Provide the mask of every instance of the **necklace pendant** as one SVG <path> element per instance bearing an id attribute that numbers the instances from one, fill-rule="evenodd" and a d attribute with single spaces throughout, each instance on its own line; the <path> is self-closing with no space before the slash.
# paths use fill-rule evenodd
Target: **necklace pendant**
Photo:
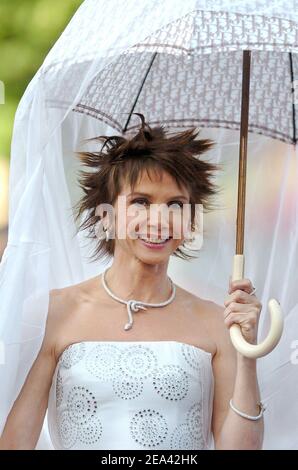
<path id="1" fill-rule="evenodd" d="M 116 296 L 110 290 L 106 284 L 105 279 L 105 275 L 106 271 L 104 271 L 102 275 L 102 283 L 104 288 L 109 295 L 115 300 L 122 303 L 122 304 L 126 304 L 129 321 L 124 327 L 124 330 L 127 331 L 131 329 L 133 325 L 133 313 L 137 312 L 141 309 L 143 310 L 147 310 L 147 307 L 163 307 L 167 305 L 172 302 L 176 294 L 176 290 L 175 286 L 169 277 L 172 287 L 172 293 L 170 297 L 167 301 L 159 303 L 151 303 L 153 304 L 145 303 L 148 306 L 142 305 L 144 302 L 133 299 L 127 301 Z"/>

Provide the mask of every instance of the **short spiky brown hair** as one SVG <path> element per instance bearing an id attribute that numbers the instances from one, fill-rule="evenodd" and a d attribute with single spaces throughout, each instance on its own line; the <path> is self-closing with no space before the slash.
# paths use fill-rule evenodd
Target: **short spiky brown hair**
<path id="1" fill-rule="evenodd" d="M 129 139 L 122 136 L 99 136 L 86 140 L 91 141 L 103 142 L 100 151 L 88 152 L 76 152 L 79 157 L 81 163 L 93 171 L 80 170 L 79 184 L 84 194 L 75 206 L 76 222 L 85 211 L 87 215 L 79 225 L 79 230 L 89 229 L 88 237 L 93 239 L 97 238 L 95 229 L 101 217 L 96 214 L 96 207 L 101 204 L 114 204 L 122 189 L 123 182 L 128 181 L 133 191 L 134 187 L 142 173 L 146 171 L 150 177 L 149 170 L 155 170 L 159 175 L 163 171 L 168 172 L 175 180 L 179 187 L 183 186 L 189 189 L 191 209 L 191 225 L 194 230 L 195 204 L 202 204 L 205 211 L 212 209 L 212 198 L 217 192 L 217 188 L 212 180 L 215 171 L 219 169 L 219 166 L 200 159 L 199 157 L 213 146 L 214 142 L 209 139 L 194 140 L 201 130 L 195 128 L 168 135 L 163 126 L 151 127 L 146 123 L 143 114 L 135 113 L 141 118 L 142 124 L 135 136 Z M 96 260 L 103 257 L 108 257 L 114 255 L 115 239 L 107 240 L 99 239 L 92 258 Z M 191 254 L 178 247 L 173 255 L 185 259 L 194 258 Z"/>

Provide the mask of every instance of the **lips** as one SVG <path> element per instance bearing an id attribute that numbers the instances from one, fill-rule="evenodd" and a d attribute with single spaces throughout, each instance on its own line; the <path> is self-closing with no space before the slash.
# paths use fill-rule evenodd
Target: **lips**
<path id="1" fill-rule="evenodd" d="M 150 239 L 139 237 L 140 240 L 142 244 L 143 244 L 147 247 L 153 249 L 160 249 L 164 247 L 172 238 L 173 237 L 170 237 L 166 239 Z"/>
<path id="2" fill-rule="evenodd" d="M 164 243 L 166 242 L 171 238 L 163 239 L 149 239 L 140 237 L 142 238 L 140 239 L 147 243 L 158 244 Z"/>

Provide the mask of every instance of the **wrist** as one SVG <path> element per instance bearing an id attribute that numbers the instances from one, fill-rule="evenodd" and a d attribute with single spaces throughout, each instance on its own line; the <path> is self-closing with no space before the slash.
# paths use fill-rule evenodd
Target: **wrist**
<path id="1" fill-rule="evenodd" d="M 237 366 L 250 368 L 251 369 L 256 369 L 257 360 L 254 358 L 250 358 L 243 355 L 239 352 L 237 350 Z"/>
<path id="2" fill-rule="evenodd" d="M 256 366 L 256 359 L 254 358 L 250 358 L 243 355 L 238 351 L 237 352 L 237 363 L 242 366 L 252 367 L 255 368 Z M 249 337 L 245 338 L 250 344 L 255 345 L 257 344 L 257 331 L 254 331 L 250 333 Z"/>

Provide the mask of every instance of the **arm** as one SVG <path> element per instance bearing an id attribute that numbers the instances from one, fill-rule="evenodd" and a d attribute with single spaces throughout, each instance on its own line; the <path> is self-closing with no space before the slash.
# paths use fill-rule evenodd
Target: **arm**
<path id="1" fill-rule="evenodd" d="M 243 449 L 254 450 L 262 448 L 263 434 L 263 418 L 256 421 L 249 420 L 240 416 L 230 408 L 229 403 L 231 398 L 235 407 L 249 415 L 255 416 L 259 414 L 258 404 L 260 400 L 256 368 L 256 360 L 246 358 L 236 351 L 231 342 L 228 328 L 234 323 L 239 323 L 242 333 L 249 342 L 255 342 L 256 338 L 258 318 L 261 309 L 261 305 L 256 297 L 247 294 L 253 290 L 250 281 L 243 280 L 230 283 L 230 294 L 225 303 L 226 309 L 217 308 L 214 320 L 213 329 L 216 335 L 217 352 L 213 360 L 213 367 L 215 379 L 215 385 L 214 404 L 212 424 L 216 449 L 224 449 L 239 450 Z"/>
<path id="2" fill-rule="evenodd" d="M 44 339 L 38 355 L 33 364 L 22 388 L 9 413 L 0 441 L 0 449 L 12 449 L 16 450 L 27 449 L 35 449 L 42 427 L 47 408 L 49 392 L 56 364 L 54 342 L 54 333 L 57 327 L 56 309 L 55 306 L 59 297 L 56 290 L 50 291 L 50 298 L 48 315 Z"/>

